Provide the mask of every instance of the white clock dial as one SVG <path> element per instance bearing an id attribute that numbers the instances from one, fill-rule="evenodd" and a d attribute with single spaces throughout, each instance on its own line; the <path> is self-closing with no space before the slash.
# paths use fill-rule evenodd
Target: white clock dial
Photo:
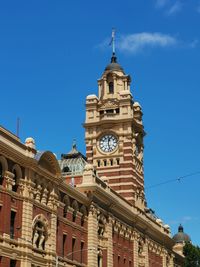
<path id="1" fill-rule="evenodd" d="M 104 152 L 112 152 L 116 148 L 118 144 L 118 140 L 117 139 L 114 135 L 110 134 L 106 134 L 108 135 L 104 135 L 100 140 L 99 145 L 100 149 Z"/>

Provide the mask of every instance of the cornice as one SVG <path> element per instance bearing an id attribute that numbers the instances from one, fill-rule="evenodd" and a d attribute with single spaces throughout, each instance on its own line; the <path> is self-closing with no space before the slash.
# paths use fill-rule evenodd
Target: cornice
<path id="1" fill-rule="evenodd" d="M 105 209 L 114 216 L 127 224 L 137 231 L 138 231 L 158 242 L 159 244 L 163 245 L 167 245 L 167 247 L 171 249 L 174 244 L 173 240 L 169 237 L 170 236 L 162 231 L 164 231 L 161 226 L 146 216 L 145 212 L 136 208 L 132 206 L 127 202 L 123 200 L 115 193 L 111 192 L 110 187 L 102 188 L 100 185 L 92 183 L 94 184 L 88 184 L 84 186 L 84 184 L 78 186 L 78 189 L 85 192 L 91 192 L 93 202 L 98 202 L 98 205 Z"/>
<path id="2" fill-rule="evenodd" d="M 87 206 L 91 205 L 90 204 L 90 201 L 86 195 L 78 190 L 77 191 L 77 187 L 73 187 L 65 183 L 65 180 L 62 180 L 62 181 L 59 186 L 60 186 L 59 189 L 61 191 L 64 193 L 65 193 L 70 197 L 75 199 L 81 203 L 86 205 Z"/>

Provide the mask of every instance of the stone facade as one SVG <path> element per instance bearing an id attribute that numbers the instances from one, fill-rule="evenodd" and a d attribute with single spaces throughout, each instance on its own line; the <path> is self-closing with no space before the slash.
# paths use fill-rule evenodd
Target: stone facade
<path id="1" fill-rule="evenodd" d="M 173 250 L 174 242 L 171 236 L 169 226 L 165 225 L 147 208 L 144 193 L 143 158 L 143 138 L 145 134 L 142 122 L 142 111 L 140 105 L 134 101 L 130 91 L 130 78 L 116 62 L 116 58 L 114 54 L 111 63 L 106 69 L 98 83 L 99 89 L 99 96 L 89 95 L 86 101 L 86 120 L 84 125 L 86 132 L 86 159 L 74 146 L 71 152 L 62 156 L 59 163 L 52 152 L 40 152 L 36 150 L 33 138 L 28 138 L 24 145 L 16 136 L 0 126 L 0 267 L 65 267 L 69 266 L 96 267 L 183 267 L 183 257 Z"/>

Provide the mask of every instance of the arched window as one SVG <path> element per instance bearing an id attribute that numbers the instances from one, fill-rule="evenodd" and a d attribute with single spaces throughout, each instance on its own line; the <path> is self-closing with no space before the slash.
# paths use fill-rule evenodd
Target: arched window
<path id="1" fill-rule="evenodd" d="M 113 82 L 109 82 L 109 94 L 113 94 L 114 92 L 114 86 Z"/>
<path id="2" fill-rule="evenodd" d="M 21 167 L 17 164 L 15 164 L 12 169 L 12 172 L 14 175 L 13 179 L 15 183 L 12 187 L 12 191 L 17 192 L 19 184 L 19 181 L 22 177 L 22 171 Z"/>
<path id="3" fill-rule="evenodd" d="M 3 167 L 1 161 L 0 163 L 0 185 L 2 185 L 3 181 Z"/>

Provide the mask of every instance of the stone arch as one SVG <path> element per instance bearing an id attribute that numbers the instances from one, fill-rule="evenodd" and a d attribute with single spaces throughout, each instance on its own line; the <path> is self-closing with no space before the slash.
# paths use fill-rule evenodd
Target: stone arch
<path id="1" fill-rule="evenodd" d="M 38 214 L 34 219 L 32 225 L 32 243 L 34 247 L 43 250 L 45 250 L 45 244 L 48 238 L 48 221 L 44 215 L 42 214 Z"/>
<path id="2" fill-rule="evenodd" d="M 46 170 L 50 173 L 59 178 L 61 177 L 61 172 L 60 167 L 57 160 L 55 156 L 52 152 L 48 151 L 44 151 L 46 152 L 38 152 L 35 157 L 38 163 L 38 166 Z"/>
<path id="3" fill-rule="evenodd" d="M 8 171 L 8 164 L 6 158 L 2 156 L 0 156 L 0 185 L 4 184 L 3 183 L 3 180 L 5 172 Z"/>
<path id="4" fill-rule="evenodd" d="M 17 192 L 18 187 L 19 183 L 19 179 L 23 178 L 22 177 L 22 172 L 21 167 L 17 164 L 15 164 L 12 169 L 12 173 L 14 174 L 14 185 L 12 186 L 12 190 L 15 192 Z"/>

